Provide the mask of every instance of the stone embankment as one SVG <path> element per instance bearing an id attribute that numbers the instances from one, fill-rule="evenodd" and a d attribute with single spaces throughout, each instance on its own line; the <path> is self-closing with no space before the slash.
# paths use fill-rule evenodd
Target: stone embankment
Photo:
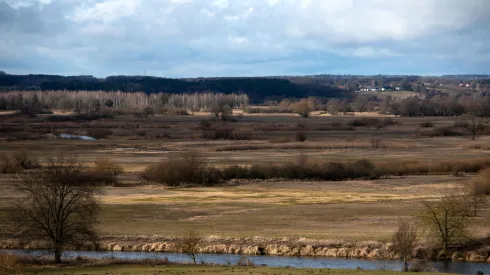
<path id="1" fill-rule="evenodd" d="M 227 238 L 212 236 L 204 239 L 199 247 L 199 253 L 232 254 L 263 255 L 324 257 L 378 259 L 395 259 L 399 257 L 390 251 L 391 244 L 373 241 L 367 242 L 347 242 L 323 240 L 301 239 L 278 239 L 258 237 L 248 238 Z M 98 246 L 85 246 L 83 250 L 126 251 L 139 252 L 179 252 L 178 243 L 180 239 L 169 237 L 131 237 L 101 237 Z M 444 260 L 478 262 L 490 262 L 490 244 L 482 245 L 471 250 L 445 251 L 439 251 L 426 248 L 421 244 L 414 249 L 413 258 L 425 258 L 433 260 Z M 44 249 L 49 247 L 46 243 L 34 242 L 28 243 L 10 239 L 11 240 L 0 240 L 0 249 Z"/>

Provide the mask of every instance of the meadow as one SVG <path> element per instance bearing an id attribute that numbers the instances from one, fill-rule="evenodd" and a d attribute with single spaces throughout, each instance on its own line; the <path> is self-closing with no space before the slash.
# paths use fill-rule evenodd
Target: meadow
<path id="1" fill-rule="evenodd" d="M 197 229 L 205 235 L 246 238 L 257 236 L 352 241 L 388 241 L 400 220 L 413 221 L 420 199 L 437 197 L 463 189 L 474 174 L 472 170 L 458 169 L 462 164 L 488 160 L 490 137 L 481 134 L 475 141 L 460 129 L 461 135 L 453 136 L 426 135 L 445 127 L 455 127 L 459 118 L 408 118 L 375 116 L 367 117 L 314 115 L 308 118 L 287 114 L 245 114 L 235 110 L 236 122 L 221 122 L 208 113 L 197 113 L 190 115 L 156 115 L 143 119 L 129 115 L 121 115 L 89 121 L 51 121 L 44 114 L 33 118 L 4 115 L 2 122 L 3 132 L 0 144 L 0 154 L 6 156 L 22 151 L 39 158 L 63 154 L 76 157 L 90 168 L 98 160 L 105 158 L 122 168 L 117 185 L 104 187 L 104 194 L 99 197 L 102 204 L 99 228 L 103 236 L 128 236 L 141 237 L 176 236 L 186 229 Z M 350 162 L 366 159 L 384 169 L 406 166 L 415 171 L 402 175 L 389 175 L 371 179 L 357 179 L 341 181 L 325 181 L 313 179 L 232 179 L 210 187 L 195 186 L 171 187 L 142 180 L 141 173 L 150 165 L 166 160 L 178 158 L 185 152 L 199 155 L 208 166 L 219 168 L 235 165 L 245 167 L 261 164 L 267 166 L 300 160 L 310 162 Z M 5 215 L 18 199 L 14 186 L 19 176 L 9 174 L 0 177 L 0 215 Z M 202 139 L 202 131 L 224 128 L 248 134 L 246 140 Z M 478 218 L 473 233 L 474 237 L 484 237 L 490 233 L 489 210 L 487 206 Z M 97 136 L 99 140 L 91 141 L 60 139 L 57 135 L 61 133 Z M 447 164 L 454 168 L 426 170 L 427 167 L 439 167 Z M 298 131 L 306 136 L 305 141 L 297 141 Z"/>

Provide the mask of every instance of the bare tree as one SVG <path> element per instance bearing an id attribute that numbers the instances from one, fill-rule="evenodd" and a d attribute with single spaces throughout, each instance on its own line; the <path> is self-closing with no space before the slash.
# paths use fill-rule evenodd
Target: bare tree
<path id="1" fill-rule="evenodd" d="M 471 132 L 472 136 L 472 140 L 474 140 L 479 131 L 483 128 L 483 124 L 485 123 L 485 118 L 481 116 L 475 112 L 468 112 L 462 116 L 464 123 L 466 129 Z"/>
<path id="2" fill-rule="evenodd" d="M 422 201 L 422 210 L 420 211 L 419 218 L 423 225 L 428 229 L 430 234 L 436 239 L 438 243 L 442 245 L 445 250 L 467 239 L 469 234 L 468 229 L 470 226 L 471 219 L 469 217 L 468 205 L 464 196 L 452 195 L 447 195 L 438 200 L 426 200 Z"/>
<path id="3" fill-rule="evenodd" d="M 19 236 L 23 238 L 48 241 L 55 257 L 55 263 L 60 263 L 63 250 L 70 246 L 78 247 L 88 242 L 95 242 L 97 238 L 94 227 L 99 209 L 99 205 L 94 196 L 101 191 L 84 172 L 84 166 L 73 158 L 67 158 L 60 156 L 56 158 L 47 158 L 43 167 L 38 171 L 23 176 L 17 187 L 24 196 L 24 200 L 17 206 L 19 212 L 16 218 L 19 225 Z"/>
<path id="4" fill-rule="evenodd" d="M 180 250 L 186 255 L 190 257 L 194 263 L 195 265 L 196 263 L 196 255 L 198 252 L 198 247 L 201 242 L 202 242 L 203 238 L 201 234 L 196 230 L 195 229 L 191 229 L 184 233 L 180 240 L 178 241 L 177 245 L 179 249 Z"/>
<path id="5" fill-rule="evenodd" d="M 392 237 L 392 241 L 393 245 L 392 250 L 399 255 L 402 260 L 403 258 L 404 264 L 403 271 L 408 271 L 408 260 L 411 256 L 413 250 L 416 243 L 417 237 L 416 227 L 406 222 L 400 222 L 398 226 L 398 230 L 394 233 Z"/>

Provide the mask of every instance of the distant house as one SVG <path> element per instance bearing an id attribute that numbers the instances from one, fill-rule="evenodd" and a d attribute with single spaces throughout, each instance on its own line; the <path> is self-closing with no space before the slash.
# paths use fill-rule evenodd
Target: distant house
<path id="1" fill-rule="evenodd" d="M 371 91 L 372 89 L 372 87 L 370 86 L 365 86 L 361 88 L 360 91 Z"/>
<path id="2" fill-rule="evenodd" d="M 468 84 L 466 84 L 465 87 L 469 88 L 471 86 Z"/>

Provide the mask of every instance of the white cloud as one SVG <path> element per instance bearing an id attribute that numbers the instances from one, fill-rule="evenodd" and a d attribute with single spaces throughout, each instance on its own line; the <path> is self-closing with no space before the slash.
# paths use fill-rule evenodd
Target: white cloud
<path id="1" fill-rule="evenodd" d="M 228 40 L 231 42 L 235 44 L 241 44 L 249 39 L 245 38 L 247 37 L 234 36 L 230 36 L 229 35 Z"/>
<path id="2" fill-rule="evenodd" d="M 140 4 L 142 0 L 106 0 L 106 1 L 98 3 L 91 7 L 87 7 L 83 6 L 76 9 L 73 15 L 69 18 L 77 22 L 94 21 L 101 21 L 107 23 L 114 21 L 122 17 L 133 15 Z"/>
<path id="3" fill-rule="evenodd" d="M 11 6 L 12 8 L 17 9 L 25 7 L 28 7 L 37 4 L 46 5 L 50 4 L 55 0 L 4 0 L 7 4 Z"/>
<path id="4" fill-rule="evenodd" d="M 362 57 L 390 57 L 401 56 L 401 54 L 399 54 L 395 53 L 388 49 L 384 48 L 363 47 L 362 47 L 357 48 L 352 50 L 352 54 L 353 56 Z"/>

